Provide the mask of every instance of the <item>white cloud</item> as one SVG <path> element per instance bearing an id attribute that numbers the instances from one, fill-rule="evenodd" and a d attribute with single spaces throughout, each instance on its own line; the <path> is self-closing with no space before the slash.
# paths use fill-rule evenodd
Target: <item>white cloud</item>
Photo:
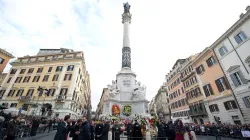
<path id="1" fill-rule="evenodd" d="M 123 11 L 122 3 L 127 2 L 124 0 L 54 0 L 42 0 L 38 1 L 22 0 L 0 0 L 0 46 L 11 52 L 17 57 L 36 54 L 39 48 L 56 48 L 65 47 L 84 52 L 86 61 L 87 68 L 91 77 L 92 103 L 95 109 L 99 99 L 103 88 L 114 79 L 116 74 L 121 69 L 121 54 L 123 27 L 121 21 L 121 15 Z M 164 77 L 178 58 L 184 58 L 200 51 L 211 44 L 239 18 L 240 13 L 244 12 L 245 8 L 248 4 L 247 0 L 238 1 L 228 0 L 223 0 L 219 1 L 215 0 L 206 1 L 194 0 L 179 0 L 175 1 L 157 0 L 130 0 L 132 17 L 131 30 L 132 69 L 137 75 L 137 79 L 148 87 L 147 98 L 151 99 L 164 81 Z M 11 67 L 9 65 L 5 72 Z"/>

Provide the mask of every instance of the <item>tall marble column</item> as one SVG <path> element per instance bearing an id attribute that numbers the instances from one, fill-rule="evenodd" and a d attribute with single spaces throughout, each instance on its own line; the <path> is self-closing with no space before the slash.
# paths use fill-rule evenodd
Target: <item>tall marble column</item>
<path id="1" fill-rule="evenodd" d="M 123 36 L 123 40 L 122 57 L 122 68 L 131 68 L 131 51 L 130 47 L 129 30 L 129 26 L 131 22 L 131 16 L 132 16 L 129 11 L 130 7 L 131 6 L 127 3 L 125 3 L 124 6 L 124 13 L 122 15 L 122 22 L 124 26 Z"/>

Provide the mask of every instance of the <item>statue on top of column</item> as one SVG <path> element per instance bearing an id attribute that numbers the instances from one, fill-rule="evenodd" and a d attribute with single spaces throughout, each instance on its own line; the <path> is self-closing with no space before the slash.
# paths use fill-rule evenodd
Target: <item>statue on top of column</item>
<path id="1" fill-rule="evenodd" d="M 129 2 L 123 4 L 124 9 L 124 13 L 131 13 L 129 11 L 131 6 L 127 3 Z"/>

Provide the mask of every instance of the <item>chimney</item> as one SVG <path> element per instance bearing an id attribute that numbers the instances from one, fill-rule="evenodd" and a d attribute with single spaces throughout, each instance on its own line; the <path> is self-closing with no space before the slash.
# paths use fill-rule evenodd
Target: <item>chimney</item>
<path id="1" fill-rule="evenodd" d="M 250 6 L 248 5 L 245 10 L 248 12 L 249 10 L 250 12 Z"/>
<path id="2" fill-rule="evenodd" d="M 244 15 L 242 12 L 239 17 L 242 18 Z"/>

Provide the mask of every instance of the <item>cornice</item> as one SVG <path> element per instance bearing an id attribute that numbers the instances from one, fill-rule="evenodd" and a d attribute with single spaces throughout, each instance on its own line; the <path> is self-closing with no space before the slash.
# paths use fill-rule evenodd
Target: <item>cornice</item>
<path id="1" fill-rule="evenodd" d="M 10 58 L 15 58 L 15 56 L 14 56 L 8 52 L 0 48 L 0 52 L 5 55 L 9 57 Z"/>
<path id="2" fill-rule="evenodd" d="M 200 58 L 206 55 L 213 50 L 210 49 L 212 48 L 206 47 L 196 58 L 192 61 L 192 65 L 193 65 L 199 62 Z"/>
<path id="3" fill-rule="evenodd" d="M 235 23 L 221 36 L 209 47 L 212 49 L 214 49 L 216 47 L 224 40 L 235 31 L 242 25 L 250 18 L 250 10 L 249 10 Z"/>
<path id="4" fill-rule="evenodd" d="M 81 51 L 76 51 L 78 52 L 74 52 L 62 53 L 53 53 L 49 54 L 51 53 L 40 55 L 26 56 L 22 57 L 18 57 L 18 59 L 32 58 L 39 57 L 53 56 L 56 55 L 64 55 L 73 54 L 82 53 L 83 55 L 83 52 Z"/>

